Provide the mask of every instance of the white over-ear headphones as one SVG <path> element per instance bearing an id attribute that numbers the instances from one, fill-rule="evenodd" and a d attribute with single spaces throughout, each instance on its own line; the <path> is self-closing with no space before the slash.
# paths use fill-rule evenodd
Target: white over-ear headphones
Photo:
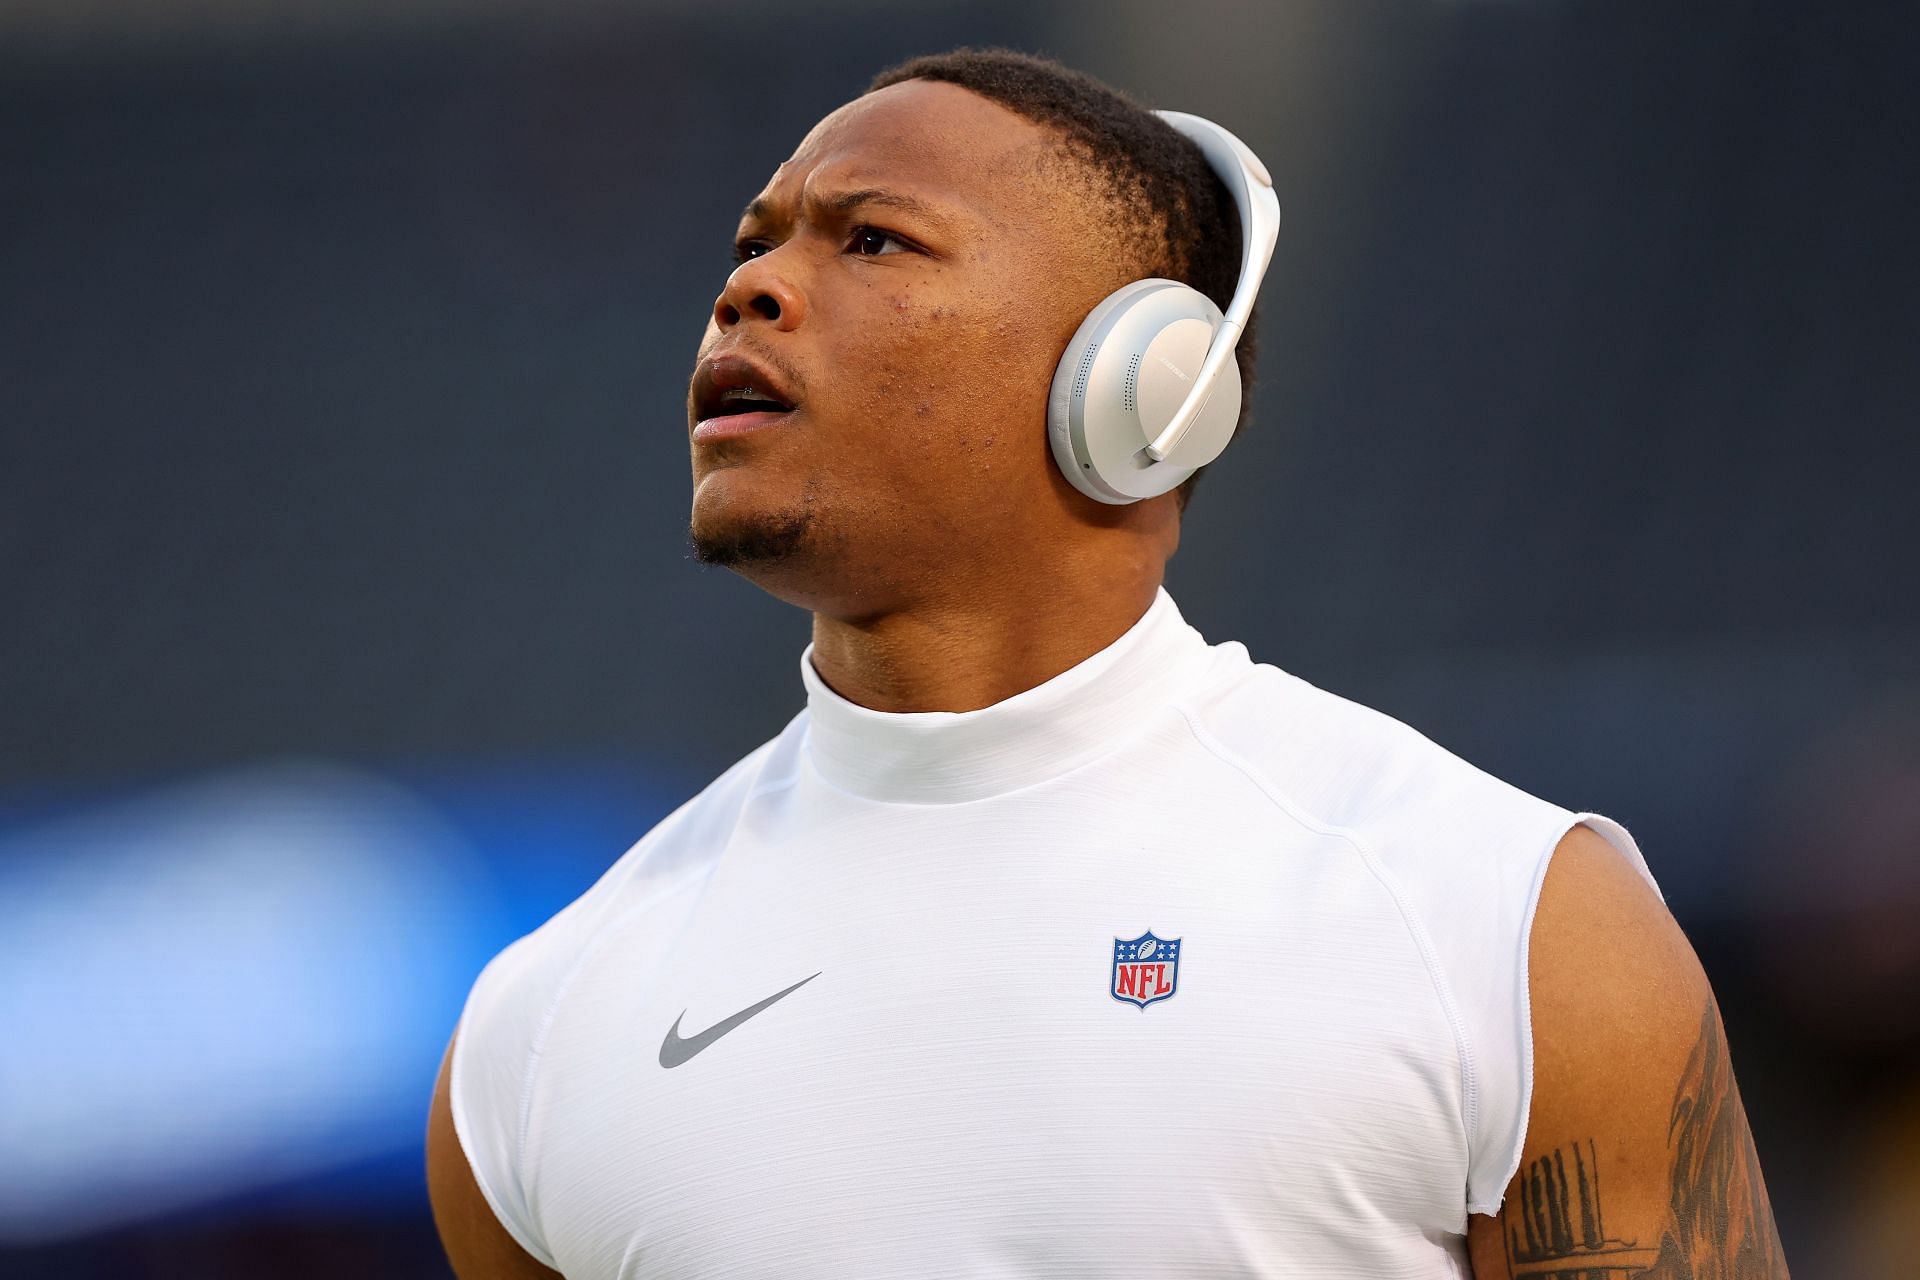
<path id="1" fill-rule="evenodd" d="M 1156 114 L 1198 145 L 1234 198 L 1240 221 L 1243 253 L 1238 281 L 1225 316 L 1202 292 L 1170 279 L 1145 279 L 1128 284 L 1099 303 L 1075 332 L 1057 367 L 1048 398 L 1048 435 L 1056 462 L 1077 490 L 1105 504 L 1123 505 L 1169 492 L 1221 453 L 1233 435 L 1241 402 L 1241 384 L 1234 354 L 1275 247 L 1281 214 L 1268 170 L 1246 145 L 1220 125 L 1190 114 L 1162 110 Z"/>

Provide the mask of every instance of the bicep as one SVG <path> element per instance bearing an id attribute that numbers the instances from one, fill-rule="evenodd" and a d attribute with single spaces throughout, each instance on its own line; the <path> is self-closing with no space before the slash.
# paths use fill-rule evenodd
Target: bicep
<path id="1" fill-rule="evenodd" d="M 1580 1272 L 1617 1280 L 1687 1280 L 1708 1275 L 1782 1279 L 1787 1273 L 1711 990 L 1688 943 L 1653 891 L 1599 835 L 1578 827 L 1557 848 L 1543 886 L 1529 947 L 1534 1068 L 1532 1100 L 1522 1160 L 1497 1217 L 1471 1219 L 1470 1246 L 1477 1280 Z"/>
<path id="2" fill-rule="evenodd" d="M 432 1101 L 427 1144 L 427 1169 L 429 1193 L 435 1222 L 453 1270 L 460 1280 L 553 1280 L 560 1275 L 529 1256 L 500 1224 L 478 1186 L 455 1129 L 451 1107 L 450 1082 L 452 1054 L 451 1044 L 441 1066 Z"/>

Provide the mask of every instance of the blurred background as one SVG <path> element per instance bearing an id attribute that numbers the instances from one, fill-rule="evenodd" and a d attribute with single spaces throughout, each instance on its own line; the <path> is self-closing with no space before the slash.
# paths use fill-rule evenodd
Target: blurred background
<path id="1" fill-rule="evenodd" d="M 735 214 L 811 123 L 896 59 L 969 42 L 1054 53 L 1149 102 L 1213 115 L 1246 136 L 1276 173 L 1286 220 L 1266 292 L 1255 425 L 1200 486 L 1170 586 L 1202 631 L 1404 719 L 1471 760 L 1559 803 L 1611 813 L 1632 826 L 1716 983 L 1789 1254 L 1801 1278 L 1913 1276 L 1920 1221 L 1920 531 L 1914 494 L 1920 379 L 1916 12 L 1911 5 L 1560 0 L 1310 0 L 1107 4 L 501 0 L 0 0 L 0 1276 L 89 1278 L 444 1277 L 421 1180 L 422 1125 L 437 1058 L 480 965 L 585 888 L 635 837 L 797 711 L 806 618 L 689 559 L 683 387 L 704 315 L 727 270 Z"/>

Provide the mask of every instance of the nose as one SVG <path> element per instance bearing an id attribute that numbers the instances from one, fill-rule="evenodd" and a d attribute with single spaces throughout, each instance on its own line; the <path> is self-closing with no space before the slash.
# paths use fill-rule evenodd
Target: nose
<path id="1" fill-rule="evenodd" d="M 750 318 L 770 322 L 776 329 L 789 330 L 798 327 L 806 313 L 805 293 L 778 259 L 780 253 L 776 250 L 744 261 L 729 277 L 714 305 L 713 316 L 720 330 L 729 330 Z"/>

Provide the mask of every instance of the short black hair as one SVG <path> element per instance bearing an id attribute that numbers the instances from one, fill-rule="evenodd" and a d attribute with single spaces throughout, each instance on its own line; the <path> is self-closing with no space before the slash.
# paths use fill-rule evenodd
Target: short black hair
<path id="1" fill-rule="evenodd" d="M 1176 279 L 1202 292 L 1225 311 L 1238 281 L 1241 256 L 1241 229 L 1233 198 L 1197 145 L 1145 107 L 1097 79 L 1046 58 L 1001 48 L 959 48 L 950 52 L 914 58 L 879 73 L 867 92 L 915 79 L 949 83 L 967 89 L 1059 134 L 1068 158 L 1093 174 L 1116 209 L 1129 250 L 1139 255 L 1141 275 Z M 1252 315 L 1235 353 L 1243 392 L 1235 436 L 1248 421 L 1254 377 L 1254 327 Z M 1177 491 L 1183 510 L 1198 476 L 1196 472 Z"/>

